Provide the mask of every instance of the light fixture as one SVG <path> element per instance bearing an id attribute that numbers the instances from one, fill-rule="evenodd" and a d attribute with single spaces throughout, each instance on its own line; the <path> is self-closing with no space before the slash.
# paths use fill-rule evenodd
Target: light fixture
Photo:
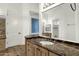
<path id="1" fill-rule="evenodd" d="M 43 9 L 44 9 L 56 3 L 44 3 L 43 5 Z"/>
<path id="2" fill-rule="evenodd" d="M 73 4 L 70 4 L 71 9 L 74 11 L 76 11 L 76 3 L 71 3 Z"/>

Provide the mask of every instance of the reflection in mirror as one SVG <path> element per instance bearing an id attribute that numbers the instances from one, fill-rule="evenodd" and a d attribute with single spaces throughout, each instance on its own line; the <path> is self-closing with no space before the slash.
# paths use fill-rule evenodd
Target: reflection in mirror
<path id="1" fill-rule="evenodd" d="M 51 34 L 52 38 L 59 38 L 57 39 L 67 41 L 79 43 L 79 6 L 78 8 L 79 4 L 79 3 L 76 3 L 76 11 L 73 12 L 70 6 L 70 3 L 64 3 L 62 4 L 57 6 L 46 11 L 42 13 L 44 21 L 45 19 L 46 21 L 46 23 L 51 23 L 51 32 L 52 36 Z"/>
<path id="2" fill-rule="evenodd" d="M 59 36 L 59 21 L 60 20 L 56 19 L 54 20 L 53 21 L 53 37 L 58 38 Z"/>

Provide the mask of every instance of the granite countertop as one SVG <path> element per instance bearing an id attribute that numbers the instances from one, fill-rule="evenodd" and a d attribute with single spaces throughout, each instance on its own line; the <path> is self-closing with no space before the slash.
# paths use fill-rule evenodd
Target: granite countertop
<path id="1" fill-rule="evenodd" d="M 34 38 L 40 37 L 38 38 L 51 38 L 46 36 L 40 35 L 28 35 L 24 37 L 27 39 Z"/>
<path id="2" fill-rule="evenodd" d="M 42 38 L 46 36 L 27 36 L 29 37 L 26 36 L 25 38 L 33 38 L 28 41 L 36 45 L 38 45 L 50 51 L 59 55 L 72 56 L 79 56 L 79 45 L 76 46 L 76 45 L 69 43 L 67 43 L 60 41 L 55 40 L 57 41 L 50 40 L 52 39 L 48 40 L 48 37 L 44 38 Z M 43 41 L 45 40 L 46 42 L 47 40 L 53 42 L 55 44 L 51 45 L 43 45 L 39 43 L 40 41 L 44 40 Z M 37 39 L 32 39 L 35 38 Z M 38 40 L 38 38 L 39 38 L 39 39 Z"/>

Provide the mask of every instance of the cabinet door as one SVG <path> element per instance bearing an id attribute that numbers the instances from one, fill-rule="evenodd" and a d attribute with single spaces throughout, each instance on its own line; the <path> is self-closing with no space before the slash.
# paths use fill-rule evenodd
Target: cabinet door
<path id="1" fill-rule="evenodd" d="M 38 56 L 48 56 L 48 50 L 45 49 L 41 47 L 37 46 L 34 48 L 36 48 L 35 51 L 35 55 Z"/>
<path id="2" fill-rule="evenodd" d="M 49 56 L 59 56 L 57 54 L 50 52 L 49 51 Z"/>
<path id="3" fill-rule="evenodd" d="M 37 56 L 41 56 L 42 55 L 42 51 L 39 46 L 35 46 L 35 55 Z"/>
<path id="4" fill-rule="evenodd" d="M 27 42 L 27 56 L 34 56 L 35 54 L 35 48 L 33 44 L 29 42 Z"/>
<path id="5" fill-rule="evenodd" d="M 28 41 L 26 47 L 26 53 L 28 57 L 30 54 L 29 50 L 30 52 L 30 45 Z"/>
<path id="6" fill-rule="evenodd" d="M 35 45 L 31 43 L 30 44 L 30 50 L 31 56 L 35 56 Z"/>
<path id="7" fill-rule="evenodd" d="M 43 48 L 41 48 L 42 52 L 42 56 L 48 56 L 48 50 L 47 50 Z"/>
<path id="8" fill-rule="evenodd" d="M 3 50 L 5 50 L 5 39 L 0 39 L 0 51 Z"/>

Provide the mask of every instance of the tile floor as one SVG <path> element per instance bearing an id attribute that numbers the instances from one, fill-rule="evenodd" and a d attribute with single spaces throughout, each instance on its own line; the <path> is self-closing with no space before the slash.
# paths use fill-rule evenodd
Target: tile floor
<path id="1" fill-rule="evenodd" d="M 6 49 L 5 51 L 1 51 L 0 54 L 0 56 L 25 56 L 25 45 L 19 45 L 17 46 L 11 47 Z"/>

